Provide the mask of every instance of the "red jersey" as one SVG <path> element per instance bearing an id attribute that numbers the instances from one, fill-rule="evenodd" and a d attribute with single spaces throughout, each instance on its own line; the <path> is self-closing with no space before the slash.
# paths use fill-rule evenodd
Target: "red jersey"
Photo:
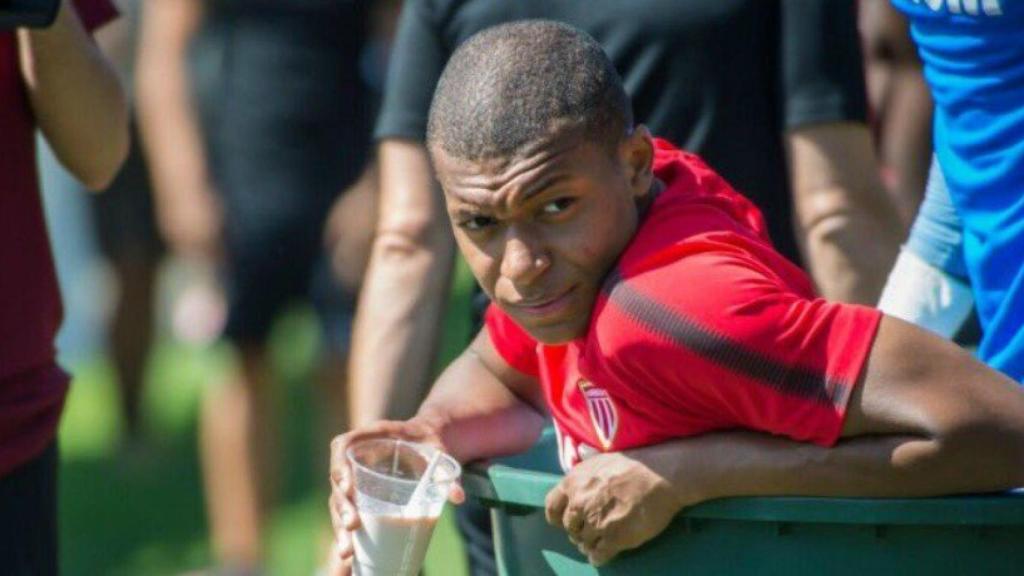
<path id="1" fill-rule="evenodd" d="M 881 315 L 876 309 L 818 299 L 806 274 L 772 249 L 760 211 L 696 157 L 657 139 L 654 174 L 667 185 L 643 217 L 636 234 L 609 275 L 595 303 L 586 335 L 567 344 L 551 346 L 536 342 L 493 303 L 486 313 L 486 326 L 493 346 L 513 368 L 539 379 L 558 432 L 562 466 L 567 469 L 592 453 L 627 449 L 717 430 L 745 428 L 830 447 L 839 437 L 848 400 L 866 362 Z"/>
<path id="2" fill-rule="evenodd" d="M 0 476 L 41 452 L 53 439 L 67 388 L 67 375 L 56 366 L 53 340 L 61 320 L 62 310 L 40 197 L 35 152 L 35 121 L 20 73 L 17 40 L 13 31 L 0 32 Z M 110 0 L 75 0 L 75 5 L 85 27 L 91 30 L 117 16 Z"/>

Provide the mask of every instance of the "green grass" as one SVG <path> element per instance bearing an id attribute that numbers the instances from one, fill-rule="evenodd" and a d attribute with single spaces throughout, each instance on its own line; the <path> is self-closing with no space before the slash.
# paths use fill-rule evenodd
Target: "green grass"
<path id="1" fill-rule="evenodd" d="M 192 349 L 161 339 L 151 358 L 143 406 L 148 442 L 144 450 L 123 451 L 114 377 L 108 361 L 101 357 L 71 368 L 74 378 L 59 434 L 61 448 L 60 491 L 61 572 L 67 575 L 165 575 L 209 567 L 212 559 L 208 542 L 197 450 L 196 428 L 199 402 L 204 391 L 231 365 L 231 354 L 226 348 Z M 327 490 L 315 460 L 326 454 L 326 446 L 317 445 L 311 423 L 316 419 L 311 380 L 317 343 L 317 327 L 309 311 L 301 310 L 287 315 L 276 329 L 272 342 L 285 419 L 282 426 L 282 490 L 271 516 L 267 542 L 269 575 L 311 575 L 321 561 L 320 546 L 329 524 L 326 506 Z M 435 534 L 425 569 L 428 576 L 465 576 L 463 551 L 451 517 L 446 513 Z M 450 312 L 466 310 L 470 283 L 465 268 L 460 265 L 449 308 L 441 356 L 446 364 L 468 339 L 469 316 Z"/>

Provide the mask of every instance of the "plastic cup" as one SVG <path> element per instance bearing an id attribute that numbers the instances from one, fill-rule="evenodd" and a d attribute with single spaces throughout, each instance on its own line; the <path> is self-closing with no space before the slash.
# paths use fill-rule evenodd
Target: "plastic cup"
<path id="1" fill-rule="evenodd" d="M 362 441 L 351 446 L 347 452 L 355 482 L 355 502 L 362 525 L 354 534 L 355 563 L 352 570 L 356 576 L 416 576 L 419 572 L 436 522 L 461 471 L 459 464 L 447 454 L 440 454 L 430 478 L 423 478 L 429 464 L 439 451 L 435 447 L 389 438 Z M 423 487 L 416 490 L 422 480 Z"/>

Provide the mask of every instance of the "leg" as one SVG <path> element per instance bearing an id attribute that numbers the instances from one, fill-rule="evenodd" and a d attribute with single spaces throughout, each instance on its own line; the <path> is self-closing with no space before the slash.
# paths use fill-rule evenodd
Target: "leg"
<path id="1" fill-rule="evenodd" d="M 239 361 L 236 373 L 210 394 L 203 408 L 201 443 L 211 534 L 219 563 L 225 568 L 252 571 L 258 567 L 264 555 L 261 533 L 277 488 L 278 452 L 278 413 L 275 400 L 270 357 L 267 342 L 273 320 L 291 299 L 306 293 L 310 267 L 307 246 L 317 246 L 318 235 L 297 224 L 252 220 L 235 224 L 228 216 L 227 287 L 229 307 L 225 338 L 235 344 Z"/>
<path id="2" fill-rule="evenodd" d="M 140 406 L 146 365 L 152 342 L 154 312 L 153 301 L 158 265 L 156 260 L 148 257 L 124 255 L 114 263 L 121 289 L 112 325 L 111 333 L 113 357 L 118 376 L 121 405 L 128 440 L 137 440 L 140 434 Z"/>
<path id="3" fill-rule="evenodd" d="M 152 341 L 154 314 L 153 299 L 160 261 L 164 250 L 157 229 L 147 165 L 141 151 L 133 147 L 120 172 L 104 193 L 91 197 L 92 214 L 96 229 L 99 247 L 113 268 L 120 288 L 119 296 L 111 323 L 109 345 L 117 375 L 125 431 L 128 441 L 138 439 L 140 431 L 139 409 L 146 365 Z M 133 122 L 133 139 L 138 136 Z"/>
<path id="4" fill-rule="evenodd" d="M 266 350 L 261 346 L 251 345 L 240 348 L 241 366 L 236 375 L 206 397 L 202 410 L 200 442 L 209 521 L 216 555 L 222 566 L 242 570 L 254 570 L 260 565 L 263 555 L 261 536 L 270 497 L 276 486 L 276 416 L 271 396 L 271 385 Z"/>

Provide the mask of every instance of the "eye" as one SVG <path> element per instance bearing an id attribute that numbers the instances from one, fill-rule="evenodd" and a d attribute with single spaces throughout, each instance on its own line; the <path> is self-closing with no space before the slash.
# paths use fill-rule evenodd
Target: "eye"
<path id="1" fill-rule="evenodd" d="M 564 212 L 576 202 L 576 198 L 563 197 L 554 200 L 545 204 L 542 208 L 543 213 L 553 215 L 560 214 Z"/>
<path id="2" fill-rule="evenodd" d="M 460 222 L 458 226 L 470 231 L 478 231 L 491 226 L 495 223 L 495 219 L 492 217 L 481 215 L 473 215 L 467 217 Z"/>

